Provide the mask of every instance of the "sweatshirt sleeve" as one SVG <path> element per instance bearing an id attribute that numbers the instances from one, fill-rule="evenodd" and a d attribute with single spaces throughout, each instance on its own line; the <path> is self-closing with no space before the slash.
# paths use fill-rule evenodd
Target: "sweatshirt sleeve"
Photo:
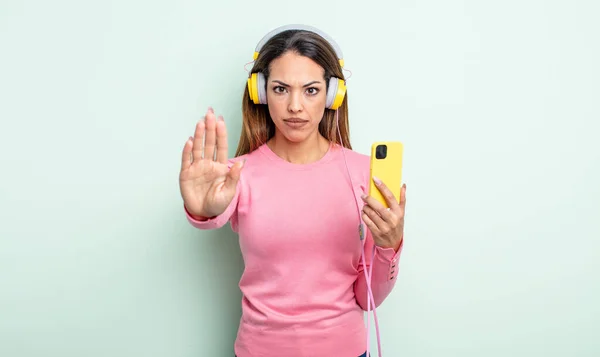
<path id="1" fill-rule="evenodd" d="M 372 260 L 374 242 L 370 232 L 366 227 L 365 248 L 365 253 L 366 257 L 362 256 L 359 262 L 358 273 L 357 279 L 354 286 L 355 294 L 357 302 L 364 311 L 368 311 L 368 305 L 367 301 L 368 295 L 368 288 L 363 266 L 363 258 L 368 272 L 371 271 L 372 276 L 370 281 L 374 302 L 371 300 L 371 311 L 374 306 L 378 308 L 391 292 L 395 285 L 398 274 L 399 260 L 404 244 L 404 238 L 397 252 L 392 248 L 382 248 L 376 246 L 374 256 Z"/>

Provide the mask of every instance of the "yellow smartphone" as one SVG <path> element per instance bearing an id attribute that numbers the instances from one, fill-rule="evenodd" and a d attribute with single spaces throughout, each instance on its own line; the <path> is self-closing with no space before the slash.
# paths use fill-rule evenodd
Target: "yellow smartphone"
<path id="1" fill-rule="evenodd" d="M 401 142 L 384 141 L 373 143 L 371 148 L 370 169 L 370 174 L 369 195 L 382 203 L 385 208 L 389 206 L 385 198 L 380 192 L 373 180 L 374 176 L 380 179 L 391 191 L 398 202 L 400 201 L 402 183 L 403 145 Z"/>

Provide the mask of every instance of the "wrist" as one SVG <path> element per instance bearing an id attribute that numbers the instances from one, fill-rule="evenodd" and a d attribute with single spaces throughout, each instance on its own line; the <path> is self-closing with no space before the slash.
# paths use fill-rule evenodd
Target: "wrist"
<path id="1" fill-rule="evenodd" d="M 403 235 L 402 235 L 399 240 L 392 242 L 387 242 L 383 244 L 376 244 L 379 248 L 386 249 L 393 249 L 396 253 L 399 250 L 402 244 L 403 239 Z"/>
<path id="2" fill-rule="evenodd" d="M 184 203 L 184 208 L 188 215 L 193 219 L 199 221 L 205 221 L 215 217 L 206 216 L 194 213 L 193 213 L 189 210 L 185 204 Z"/>
<path id="3" fill-rule="evenodd" d="M 404 234 L 402 234 L 399 239 L 394 246 L 395 253 L 396 251 L 397 253 L 402 245 L 403 239 Z"/>

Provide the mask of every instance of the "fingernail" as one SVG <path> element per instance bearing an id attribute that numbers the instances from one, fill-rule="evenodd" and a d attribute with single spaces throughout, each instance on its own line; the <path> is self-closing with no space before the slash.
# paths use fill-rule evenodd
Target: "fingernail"
<path id="1" fill-rule="evenodd" d="M 362 195 L 361 196 L 361 197 L 363 200 L 367 198 L 367 196 L 368 195 L 364 194 Z"/>
<path id="2" fill-rule="evenodd" d="M 191 136 L 190 135 L 189 140 L 193 140 L 193 137 Z"/>
<path id="3" fill-rule="evenodd" d="M 214 113 L 214 111 L 212 107 L 210 106 L 209 105 L 208 110 L 209 112 Z"/>
<path id="4" fill-rule="evenodd" d="M 376 183 L 374 184 L 380 185 L 382 183 L 380 179 L 379 178 L 374 176 L 373 179 L 373 181 Z"/>

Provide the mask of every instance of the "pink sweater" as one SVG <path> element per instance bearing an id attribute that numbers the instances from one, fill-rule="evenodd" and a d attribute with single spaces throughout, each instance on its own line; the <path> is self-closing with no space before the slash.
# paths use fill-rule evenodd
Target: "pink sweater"
<path id="1" fill-rule="evenodd" d="M 362 207 L 361 194 L 367 193 L 369 176 L 369 157 L 349 150 L 344 153 L 355 185 L 352 196 L 344 157 L 339 146 L 333 146 L 323 158 L 315 163 L 300 165 L 286 162 L 264 145 L 252 153 L 230 160 L 230 165 L 241 159 L 247 159 L 233 201 L 222 215 L 206 221 L 196 221 L 186 212 L 189 222 L 199 229 L 219 228 L 230 222 L 232 229 L 239 234 L 239 242 L 245 266 L 239 285 L 242 293 L 242 315 L 235 344 L 235 354 L 239 357 L 283 357 L 318 356 L 357 357 L 366 351 L 366 329 L 363 311 L 367 309 L 367 290 L 361 258 L 361 242 L 358 234 L 359 216 L 356 198 Z M 370 261 L 373 243 L 369 229 L 365 227 L 367 267 L 373 262 L 371 285 L 375 302 L 378 307 L 394 287 L 398 271 L 398 260 L 402 247 L 397 251 L 377 247 L 374 262 Z"/>

